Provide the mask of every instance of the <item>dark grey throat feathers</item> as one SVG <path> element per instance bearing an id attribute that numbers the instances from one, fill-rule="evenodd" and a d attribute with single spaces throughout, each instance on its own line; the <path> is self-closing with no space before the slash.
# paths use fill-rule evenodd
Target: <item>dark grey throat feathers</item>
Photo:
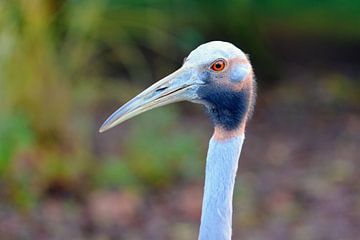
<path id="1" fill-rule="evenodd" d="M 247 88 L 237 91 L 229 87 L 220 86 L 214 83 L 210 83 L 199 88 L 197 94 L 205 104 L 211 119 L 215 126 L 220 126 L 226 130 L 230 131 L 235 129 L 239 127 L 242 122 L 248 120 L 252 112 L 252 110 L 255 100 L 255 94 L 253 93 L 254 89 L 247 89 Z"/>

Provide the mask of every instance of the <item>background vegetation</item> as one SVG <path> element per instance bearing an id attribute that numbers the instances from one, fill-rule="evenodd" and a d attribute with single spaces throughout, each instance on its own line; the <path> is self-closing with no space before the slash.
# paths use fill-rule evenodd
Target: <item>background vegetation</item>
<path id="1" fill-rule="evenodd" d="M 196 239 L 199 223 L 206 148 L 211 132 L 211 126 L 200 106 L 184 103 L 158 109 L 138 117 L 107 133 L 101 135 L 96 131 L 108 115 L 142 89 L 179 67 L 184 57 L 199 44 L 212 40 L 231 41 L 249 54 L 256 72 L 259 89 L 256 111 L 247 132 L 247 140 L 243 151 L 235 194 L 234 239 L 356 239 L 360 234 L 360 190 L 359 186 L 360 98 L 360 1 L 318 0 L 270 1 L 264 0 L 213 1 L 169 0 L 2 0 L 0 4 L 0 239 Z"/>

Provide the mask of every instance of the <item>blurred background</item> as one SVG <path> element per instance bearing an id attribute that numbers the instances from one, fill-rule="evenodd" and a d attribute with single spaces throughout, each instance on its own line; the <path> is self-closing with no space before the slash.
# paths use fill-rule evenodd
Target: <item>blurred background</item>
<path id="1" fill-rule="evenodd" d="M 212 133 L 212 126 L 201 106 L 187 103 L 175 104 L 146 113 L 104 134 L 98 134 L 98 127 L 111 113 L 141 90 L 181 66 L 183 58 L 198 45 L 211 40 L 230 41 L 250 55 L 258 81 L 258 98 L 255 113 L 247 129 L 247 139 L 243 149 L 234 197 L 233 239 L 320 240 L 358 239 L 360 232 L 360 67 L 360 1 L 336 0 L 304 0 L 284 1 L 254 0 L 222 1 L 162 0 L 4 0 L 0 5 L 0 239 L 92 239 L 96 240 L 117 239 L 173 239 L 177 240 L 196 239 L 200 219 L 205 159 L 208 141 Z"/>

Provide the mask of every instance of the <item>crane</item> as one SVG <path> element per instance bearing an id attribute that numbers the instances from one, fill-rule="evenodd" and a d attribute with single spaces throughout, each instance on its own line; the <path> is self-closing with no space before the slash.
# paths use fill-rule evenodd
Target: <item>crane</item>
<path id="1" fill-rule="evenodd" d="M 240 154 L 244 140 L 246 123 L 250 116 L 255 102 L 256 85 L 252 67 L 247 56 L 241 50 L 231 43 L 220 41 L 212 41 L 199 46 L 188 55 L 181 68 L 155 83 L 129 101 L 112 114 L 103 124 L 99 131 L 103 132 L 145 111 L 168 104 L 181 101 L 188 101 L 201 104 L 205 106 L 214 125 L 214 132 L 209 142 L 205 173 L 205 182 L 199 236 L 198 240 L 231 240 L 232 228 L 232 203 L 235 180 Z"/>

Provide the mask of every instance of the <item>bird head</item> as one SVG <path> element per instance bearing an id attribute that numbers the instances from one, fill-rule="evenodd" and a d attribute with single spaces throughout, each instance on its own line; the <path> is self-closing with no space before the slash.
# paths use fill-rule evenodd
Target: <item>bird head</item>
<path id="1" fill-rule="evenodd" d="M 103 132 L 139 114 L 154 108 L 180 101 L 189 101 L 205 105 L 215 126 L 215 137 L 222 138 L 243 132 L 250 112 L 254 103 L 254 90 L 255 86 L 252 67 L 247 57 L 241 50 L 230 43 L 219 41 L 213 41 L 201 45 L 189 54 L 181 68 L 155 83 L 139 94 L 121 107 L 108 118 L 101 127 L 99 131 Z"/>

